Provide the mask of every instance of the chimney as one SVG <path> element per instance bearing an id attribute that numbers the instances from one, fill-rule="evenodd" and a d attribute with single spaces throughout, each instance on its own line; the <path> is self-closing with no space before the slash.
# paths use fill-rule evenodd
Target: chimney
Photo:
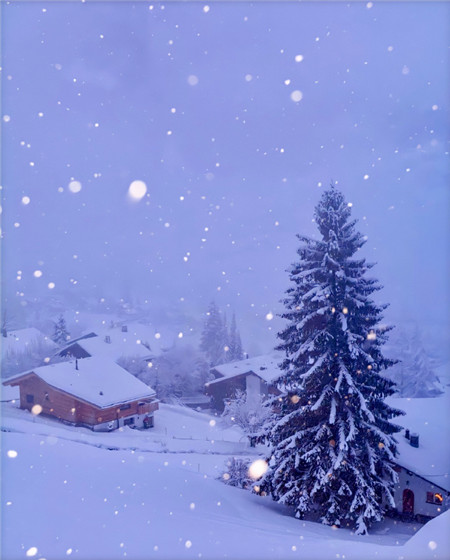
<path id="1" fill-rule="evenodd" d="M 106 335 L 104 340 L 106 344 L 107 343 L 111 343 L 111 340 L 110 335 Z"/>
<path id="2" fill-rule="evenodd" d="M 128 330 L 127 325 L 123 325 L 121 331 L 125 333 L 129 331 Z"/>
<path id="3" fill-rule="evenodd" d="M 409 440 L 410 438 L 410 431 L 409 429 L 405 429 L 405 438 Z"/>
<path id="4" fill-rule="evenodd" d="M 76 359 L 75 362 L 75 369 L 78 370 L 78 359 Z"/>
<path id="5" fill-rule="evenodd" d="M 410 438 L 410 445 L 416 448 L 420 447 L 419 446 L 419 434 L 415 433 L 411 433 Z"/>

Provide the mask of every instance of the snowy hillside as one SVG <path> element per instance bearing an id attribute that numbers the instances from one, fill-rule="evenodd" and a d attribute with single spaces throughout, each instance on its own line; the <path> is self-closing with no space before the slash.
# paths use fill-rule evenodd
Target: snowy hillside
<path id="1" fill-rule="evenodd" d="M 277 505 L 271 500 L 226 485 L 217 479 L 224 470 L 228 457 L 232 455 L 252 456 L 245 439 L 237 428 L 223 430 L 216 418 L 181 407 L 162 405 L 153 430 L 142 432 L 128 428 L 108 434 L 96 434 L 86 429 L 68 427 L 50 419 L 34 416 L 10 403 L 4 403 L 2 419 L 3 441 L 2 445 L 3 487 L 3 557 L 12 559 L 30 556 L 58 560 L 69 555 L 80 559 L 153 558 L 259 558 L 263 559 L 308 558 L 321 560 L 326 558 L 389 559 L 402 557 L 406 560 L 443 559 L 448 548 L 444 545 L 444 527 L 441 522 L 428 540 L 433 543 L 430 547 L 421 540 L 422 547 L 403 545 L 422 526 L 418 524 L 397 524 L 391 519 L 373 529 L 369 537 L 356 537 L 345 529 L 336 530 L 319 524 L 295 520 L 288 509 Z"/>

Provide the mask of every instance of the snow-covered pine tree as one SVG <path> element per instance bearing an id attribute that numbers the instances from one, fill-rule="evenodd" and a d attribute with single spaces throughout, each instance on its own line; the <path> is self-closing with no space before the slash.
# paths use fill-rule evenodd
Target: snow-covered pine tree
<path id="1" fill-rule="evenodd" d="M 215 302 L 211 302 L 207 313 L 207 317 L 205 323 L 201 338 L 200 348 L 206 355 L 211 367 L 224 362 L 224 356 L 227 336 L 224 327 L 224 323 L 220 312 Z"/>
<path id="2" fill-rule="evenodd" d="M 298 518 L 310 511 L 319 514 L 323 523 L 339 526 L 343 524 L 354 526 L 359 534 L 365 533 L 372 522 L 381 519 L 386 508 L 394 506 L 392 493 L 397 476 L 391 464 L 396 452 L 396 442 L 392 435 L 401 429 L 389 420 L 403 413 L 386 405 L 384 398 L 394 393 L 394 383 L 381 376 L 380 372 L 394 363 L 383 356 L 380 348 L 386 340 L 386 329 L 378 327 L 385 305 L 376 305 L 370 295 L 381 288 L 375 279 L 367 277 L 367 271 L 373 266 L 353 256 L 365 243 L 363 236 L 355 230 L 356 220 L 350 220 L 351 211 L 340 192 L 333 185 L 323 195 L 315 210 L 315 219 L 322 239 L 316 240 L 300 235 L 299 261 L 290 268 L 291 285 L 284 300 L 286 310 L 281 316 L 287 320 L 287 326 L 278 335 L 282 342 L 278 348 L 286 353 L 277 387 L 283 392 L 278 403 L 278 417 L 265 432 L 266 439 L 273 445 L 268 471 L 260 482 L 276 501 L 294 506 Z"/>
<path id="3" fill-rule="evenodd" d="M 70 337 L 66 324 L 65 319 L 61 313 L 58 319 L 54 326 L 54 332 L 52 338 L 54 342 L 62 346 L 62 345 L 66 344 Z"/>
<path id="4" fill-rule="evenodd" d="M 229 337 L 229 346 L 228 361 L 238 361 L 243 359 L 243 355 L 242 346 L 240 335 L 237 329 L 236 322 L 235 314 L 233 314 L 230 328 Z"/>

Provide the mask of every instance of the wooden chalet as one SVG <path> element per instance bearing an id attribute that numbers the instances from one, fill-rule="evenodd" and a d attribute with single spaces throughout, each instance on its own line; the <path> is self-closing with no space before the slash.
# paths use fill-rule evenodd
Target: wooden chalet
<path id="1" fill-rule="evenodd" d="M 110 431 L 123 426 L 142 428 L 152 427 L 154 422 L 154 411 L 158 409 L 158 402 L 154 391 L 114 362 L 108 362 L 94 358 L 86 358 L 82 360 L 75 360 L 44 366 L 13 376 L 2 383 L 6 386 L 18 386 L 20 390 L 20 408 L 29 410 L 35 414 L 42 414 L 54 417 L 66 423 L 87 427 L 96 431 Z"/>
<path id="2" fill-rule="evenodd" d="M 272 384 L 281 373 L 278 366 L 282 359 L 278 353 L 273 354 L 260 356 L 235 362 L 228 363 L 216 366 L 210 370 L 215 379 L 205 384 L 205 393 L 212 398 L 213 406 L 221 412 L 224 408 L 224 403 L 227 399 L 234 398 L 237 389 L 247 393 L 247 398 L 263 396 L 270 394 L 279 394 L 278 389 Z"/>

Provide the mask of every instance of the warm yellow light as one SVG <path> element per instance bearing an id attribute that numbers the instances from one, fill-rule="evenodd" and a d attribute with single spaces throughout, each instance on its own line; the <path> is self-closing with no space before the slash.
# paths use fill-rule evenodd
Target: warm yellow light
<path id="1" fill-rule="evenodd" d="M 442 494 L 438 493 L 435 493 L 434 498 L 435 503 L 442 504 L 443 502 L 443 498 Z"/>
<path id="2" fill-rule="evenodd" d="M 342 311 L 343 311 L 343 314 L 348 314 L 348 308 L 346 307 L 344 307 Z"/>
<path id="3" fill-rule="evenodd" d="M 292 395 L 291 397 L 291 401 L 293 404 L 297 404 L 299 402 L 300 398 L 298 395 Z"/>

